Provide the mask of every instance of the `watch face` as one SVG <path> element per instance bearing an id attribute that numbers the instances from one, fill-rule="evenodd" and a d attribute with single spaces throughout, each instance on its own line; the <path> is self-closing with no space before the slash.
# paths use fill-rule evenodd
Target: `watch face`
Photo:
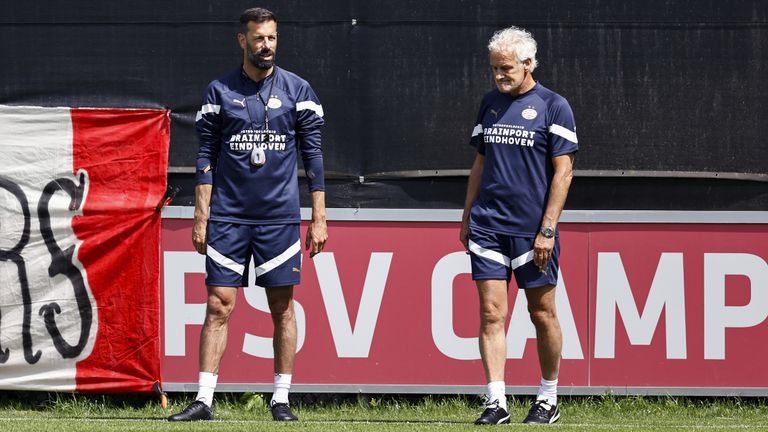
<path id="1" fill-rule="evenodd" d="M 553 229 L 550 227 L 543 227 L 540 231 L 540 232 L 543 236 L 547 238 L 551 238 L 554 237 L 554 229 Z"/>

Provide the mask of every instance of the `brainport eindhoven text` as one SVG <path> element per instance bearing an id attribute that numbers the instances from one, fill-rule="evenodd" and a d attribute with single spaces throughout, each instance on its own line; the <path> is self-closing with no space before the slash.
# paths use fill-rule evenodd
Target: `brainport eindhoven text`
<path id="1" fill-rule="evenodd" d="M 533 131 L 528 131 L 515 128 L 503 127 L 489 127 L 484 129 L 483 134 L 485 143 L 518 145 L 522 146 L 533 147 L 535 132 Z"/>
<path id="2" fill-rule="evenodd" d="M 277 134 L 272 131 L 254 131 L 246 130 L 236 134 L 233 134 L 229 142 L 230 150 L 252 150 L 255 144 L 265 150 L 273 150 L 284 151 L 286 147 L 287 134 Z"/>

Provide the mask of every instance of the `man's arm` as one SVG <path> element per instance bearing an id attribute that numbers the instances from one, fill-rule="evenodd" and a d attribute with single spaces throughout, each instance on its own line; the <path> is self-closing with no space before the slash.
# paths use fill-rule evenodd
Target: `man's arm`
<path id="1" fill-rule="evenodd" d="M 300 104 L 304 106 L 297 114 L 296 137 L 306 176 L 312 203 L 312 219 L 308 227 L 305 245 L 306 249 L 310 251 L 310 259 L 323 250 L 328 237 L 326 220 L 324 171 L 321 138 L 321 128 L 324 124 L 323 117 L 324 113 L 319 100 L 310 86 L 306 84 L 299 90 L 297 108 Z"/>
<path id="2" fill-rule="evenodd" d="M 549 192 L 549 197 L 541 223 L 540 227 L 549 227 L 555 229 L 559 221 L 560 216 L 565 204 L 569 189 L 573 176 L 573 169 L 574 153 L 553 157 L 552 160 L 554 169 L 554 173 Z M 547 238 L 539 233 L 536 238 L 534 246 L 534 263 L 541 269 L 545 269 L 553 251 L 555 238 Z"/>
<path id="3" fill-rule="evenodd" d="M 192 240 L 194 247 L 198 253 L 205 255 L 207 250 L 207 227 L 211 197 L 214 170 L 216 166 L 221 142 L 221 129 L 222 119 L 220 114 L 221 104 L 218 91 L 213 81 L 208 87 L 200 111 L 196 114 L 195 127 L 199 140 L 199 148 L 196 163 L 195 207 Z"/>
<path id="4" fill-rule="evenodd" d="M 461 224 L 460 235 L 460 241 L 468 251 L 468 246 L 469 228 L 468 224 L 470 212 L 472 205 L 475 201 L 479 193 L 480 185 L 484 167 L 485 156 L 477 152 L 477 154 L 469 175 L 467 190 Z"/>
<path id="5" fill-rule="evenodd" d="M 310 251 L 310 259 L 323 250 L 328 237 L 327 230 L 325 202 L 325 195 L 324 191 L 311 191 L 312 211 L 312 218 L 308 227 L 305 245 L 306 249 Z"/>
<path id="6" fill-rule="evenodd" d="M 209 208 L 212 188 L 212 184 L 198 184 L 195 189 L 195 203 L 194 220 L 192 237 L 193 245 L 198 253 L 205 255 L 207 248 L 207 225 L 209 217 Z"/>

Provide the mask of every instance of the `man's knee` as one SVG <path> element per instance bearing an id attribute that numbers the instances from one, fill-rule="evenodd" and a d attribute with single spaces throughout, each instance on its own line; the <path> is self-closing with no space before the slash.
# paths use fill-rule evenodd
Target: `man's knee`
<path id="1" fill-rule="evenodd" d="M 507 306 L 506 304 L 491 302 L 486 302 L 481 305 L 480 315 L 481 325 L 490 326 L 504 325 L 506 321 L 507 311 Z"/>
<path id="2" fill-rule="evenodd" d="M 207 306 L 207 313 L 206 320 L 212 323 L 225 324 L 228 320 L 234 308 L 235 301 L 215 295 L 209 295 Z"/>
<path id="3" fill-rule="evenodd" d="M 496 280 L 479 280 L 477 284 L 479 294 L 480 306 L 480 315 L 481 327 L 498 326 L 505 326 L 508 310 L 507 285 L 506 281 Z"/>
<path id="4" fill-rule="evenodd" d="M 272 317 L 276 320 L 279 319 L 289 319 L 294 315 L 293 307 L 293 303 L 291 299 L 287 299 L 273 302 L 269 304 Z"/>
<path id="5" fill-rule="evenodd" d="M 537 327 L 542 326 L 548 326 L 557 323 L 557 317 L 556 313 L 554 309 L 545 308 L 537 309 L 533 309 L 529 307 L 529 312 L 532 323 Z"/>
<path id="6" fill-rule="evenodd" d="M 532 322 L 536 327 L 553 325 L 557 323 L 557 318 L 555 298 L 555 286 L 545 286 L 547 287 L 535 288 L 526 291 L 528 305 L 528 311 Z"/>
<path id="7" fill-rule="evenodd" d="M 268 303 L 273 322 L 283 321 L 292 320 L 294 316 L 293 300 L 292 293 L 288 288 L 276 288 L 274 289 L 268 289 Z"/>

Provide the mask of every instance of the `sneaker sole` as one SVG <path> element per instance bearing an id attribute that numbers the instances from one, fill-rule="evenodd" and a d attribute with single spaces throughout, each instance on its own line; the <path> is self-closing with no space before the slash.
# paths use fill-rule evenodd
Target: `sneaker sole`
<path id="1" fill-rule="evenodd" d="M 556 422 L 560 419 L 560 413 L 558 412 L 551 420 L 550 418 L 549 424 L 552 424 Z"/>
<path id="2" fill-rule="evenodd" d="M 526 419 L 521 423 L 526 424 L 552 424 L 556 422 L 560 419 L 561 415 L 559 408 L 558 408 L 555 414 L 551 419 L 549 419 L 548 423 L 541 423 L 533 421 L 530 422 L 524 421 L 528 419 Z"/>
<path id="3" fill-rule="evenodd" d="M 480 426 L 486 426 L 504 424 L 509 424 L 510 422 L 510 417 L 509 415 L 499 420 L 495 423 L 479 423 L 475 422 L 474 424 Z"/>

